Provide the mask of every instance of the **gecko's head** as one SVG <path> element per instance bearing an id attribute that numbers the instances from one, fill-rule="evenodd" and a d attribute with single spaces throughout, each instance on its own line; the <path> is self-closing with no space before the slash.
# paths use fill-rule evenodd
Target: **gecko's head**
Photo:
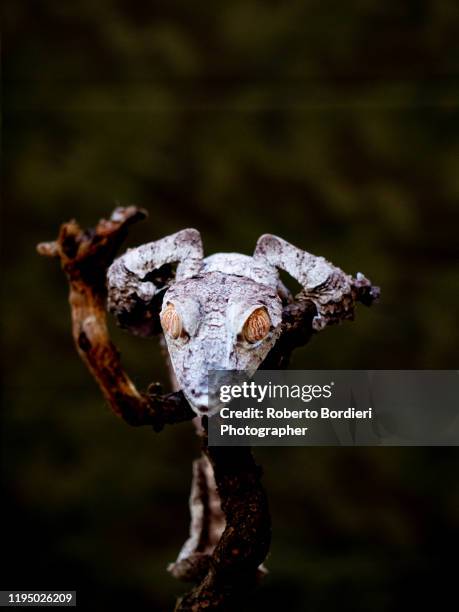
<path id="1" fill-rule="evenodd" d="M 360 273 L 354 279 L 321 257 L 316 257 L 295 247 L 278 237 L 268 234 L 260 236 L 252 257 L 233 253 L 220 253 L 204 259 L 201 237 L 197 230 L 187 229 L 157 241 L 133 248 L 112 263 L 107 273 L 108 308 L 117 318 L 120 325 L 137 335 L 148 336 L 164 332 L 170 357 L 179 386 L 197 414 L 213 414 L 218 408 L 218 402 L 208 394 L 208 372 L 214 370 L 244 370 L 249 376 L 255 372 L 276 342 L 281 332 L 282 304 L 279 296 L 283 294 L 277 270 L 284 270 L 300 283 L 302 290 L 293 300 L 293 304 L 314 303 L 317 313 L 312 322 L 313 329 L 320 330 L 329 324 L 352 318 L 356 300 L 369 305 L 378 297 L 378 290 Z M 170 266 L 177 262 L 175 274 Z"/>
<path id="2" fill-rule="evenodd" d="M 279 337 L 282 312 L 282 305 L 275 289 L 244 277 L 217 272 L 209 272 L 176 283 L 167 290 L 164 296 L 160 319 L 175 374 L 180 387 L 195 412 L 201 415 L 215 413 L 219 406 L 217 397 L 208 394 L 208 373 L 213 370 L 245 370 L 249 375 L 255 372 Z"/>

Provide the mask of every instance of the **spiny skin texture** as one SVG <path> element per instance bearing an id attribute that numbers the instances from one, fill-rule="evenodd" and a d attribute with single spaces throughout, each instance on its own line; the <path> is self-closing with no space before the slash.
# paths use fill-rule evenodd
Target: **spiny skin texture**
<path id="1" fill-rule="evenodd" d="M 253 257 L 234 253 L 218 253 L 204 259 L 200 236 L 196 230 L 186 229 L 175 234 L 128 251 L 110 266 L 107 276 L 109 309 L 117 316 L 122 326 L 141 336 L 159 332 L 156 320 L 160 315 L 171 362 L 180 388 L 197 415 L 213 415 L 220 407 L 216 397 L 209 397 L 207 377 L 210 370 L 245 370 L 250 375 L 254 373 L 274 346 L 281 334 L 282 305 L 294 300 L 279 279 L 278 269 L 284 269 L 304 287 L 294 301 L 300 302 L 306 300 L 314 304 L 316 311 L 312 324 L 314 330 L 319 331 L 329 324 L 353 318 L 355 301 L 363 301 L 365 290 L 370 301 L 377 297 L 368 280 L 359 273 L 355 279 L 324 259 L 301 250 L 282 239 L 268 234 L 258 240 Z M 265 321 L 256 326 L 258 331 L 266 329 L 266 335 L 253 342 L 249 340 L 255 328 L 249 324 L 250 314 L 264 308 Z M 161 266 L 178 262 L 176 276 L 157 275 Z M 243 332 L 244 328 L 253 330 L 251 335 Z M 159 313 L 158 296 L 163 302 Z M 129 324 L 129 320 L 136 320 L 136 326 Z"/>

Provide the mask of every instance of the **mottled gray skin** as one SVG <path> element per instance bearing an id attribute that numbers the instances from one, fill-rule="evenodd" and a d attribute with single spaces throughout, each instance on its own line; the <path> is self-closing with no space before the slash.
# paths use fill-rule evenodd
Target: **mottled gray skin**
<path id="1" fill-rule="evenodd" d="M 316 305 L 317 313 L 312 325 L 318 332 L 328 324 L 353 316 L 356 287 L 369 282 L 360 274 L 354 279 L 321 257 L 317 257 L 299 249 L 276 236 L 264 235 L 258 241 L 253 257 L 234 253 L 219 253 L 204 259 L 200 235 L 196 230 L 187 229 L 157 241 L 129 250 L 112 264 L 107 273 L 108 307 L 120 320 L 134 308 L 144 308 L 150 317 L 160 316 L 171 303 L 182 318 L 184 333 L 176 340 L 165 334 L 168 351 L 179 386 L 195 412 L 200 415 L 216 413 L 219 406 L 217 398 L 209 397 L 207 379 L 209 370 L 245 370 L 250 375 L 256 371 L 276 342 L 281 332 L 282 304 L 293 299 L 279 280 L 278 268 L 285 270 L 304 287 L 296 299 L 308 299 Z M 253 344 L 245 341 L 241 333 L 247 319 L 254 310 L 261 307 L 265 308 L 271 320 L 271 329 L 265 338 Z M 161 283 L 151 281 L 153 272 L 165 264 L 178 262 L 175 276 Z M 158 294 L 163 294 L 161 314 L 153 311 L 153 301 Z M 146 336 L 145 326 L 130 331 Z"/>
<path id="2" fill-rule="evenodd" d="M 177 380 L 189 403 L 198 414 L 212 414 L 218 407 L 217 398 L 208 398 L 208 372 L 212 370 L 244 370 L 252 375 L 274 345 L 280 333 L 280 325 L 282 318 L 282 303 L 275 288 L 254 281 L 241 275 L 229 274 L 220 271 L 204 272 L 190 279 L 181 281 L 167 289 L 163 302 L 163 310 L 169 304 L 173 304 L 183 319 L 185 335 L 176 339 L 166 335 L 167 346 Z M 241 334 L 245 322 L 252 312 L 261 306 L 265 307 L 269 314 L 272 324 L 271 330 L 264 339 L 254 344 L 247 342 Z"/>

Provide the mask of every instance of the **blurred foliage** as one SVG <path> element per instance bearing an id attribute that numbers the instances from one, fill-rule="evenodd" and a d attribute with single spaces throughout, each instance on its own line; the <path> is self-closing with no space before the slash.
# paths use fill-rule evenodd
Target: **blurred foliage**
<path id="1" fill-rule="evenodd" d="M 80 606 L 106 609 L 118 603 L 136 610 L 166 610 L 183 587 L 164 572 L 187 535 L 187 498 L 192 459 L 199 449 L 190 425 L 180 425 L 159 435 L 126 427 L 111 415 L 72 347 L 65 283 L 58 266 L 35 256 L 35 243 L 55 236 L 59 223 L 74 216 L 86 227 L 117 205 L 136 203 L 149 209 L 150 219 L 131 233 L 129 245 L 155 239 L 189 225 L 200 229 L 208 253 L 227 250 L 250 253 L 260 234 L 271 231 L 310 251 L 327 257 L 351 273 L 360 269 L 382 287 L 383 302 L 373 310 L 359 309 L 357 323 L 326 331 L 293 357 L 295 368 L 457 368 L 459 180 L 458 96 L 459 12 L 455 0 L 398 2 L 267 1 L 134 3 L 123 0 L 32 1 L 6 3 L 4 8 L 3 127 L 4 172 L 2 322 L 4 374 L 2 460 L 8 565 L 3 588 L 78 589 Z M 271 448 L 257 451 L 270 495 L 274 527 L 270 574 L 246 608 L 254 610 L 387 610 L 439 601 L 435 590 L 445 589 L 454 572 L 447 546 L 459 532 L 459 497 L 456 449 L 395 449 Z M 156 341 L 135 340 L 113 329 L 126 364 L 138 384 L 168 379 Z"/>

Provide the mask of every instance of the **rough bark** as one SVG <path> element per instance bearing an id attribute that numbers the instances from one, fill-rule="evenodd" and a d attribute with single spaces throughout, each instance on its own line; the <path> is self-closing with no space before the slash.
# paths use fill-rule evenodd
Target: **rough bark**
<path id="1" fill-rule="evenodd" d="M 62 225 L 56 241 L 38 244 L 37 250 L 42 255 L 59 258 L 69 282 L 69 299 L 72 321 L 72 334 L 79 354 L 93 376 L 114 412 L 132 426 L 151 425 L 158 432 L 164 425 L 191 419 L 195 416 L 181 392 L 163 395 L 158 385 L 151 385 L 147 393 L 139 392 L 121 365 L 119 352 L 110 340 L 106 318 L 106 295 L 105 276 L 107 268 L 113 260 L 117 250 L 126 236 L 128 226 L 145 217 L 145 212 L 134 207 L 116 209 L 109 220 L 101 220 L 94 230 L 83 231 L 74 220 Z"/>
<path id="2" fill-rule="evenodd" d="M 205 452 L 213 467 L 217 488 L 226 520 L 226 527 L 212 555 L 207 561 L 207 571 L 202 581 L 177 602 L 176 612 L 197 612 L 201 610 L 221 610 L 232 609 L 237 600 L 253 588 L 262 572 L 259 568 L 268 554 L 271 538 L 271 523 L 266 493 L 261 483 L 261 469 L 256 465 L 249 447 L 206 447 Z"/>

